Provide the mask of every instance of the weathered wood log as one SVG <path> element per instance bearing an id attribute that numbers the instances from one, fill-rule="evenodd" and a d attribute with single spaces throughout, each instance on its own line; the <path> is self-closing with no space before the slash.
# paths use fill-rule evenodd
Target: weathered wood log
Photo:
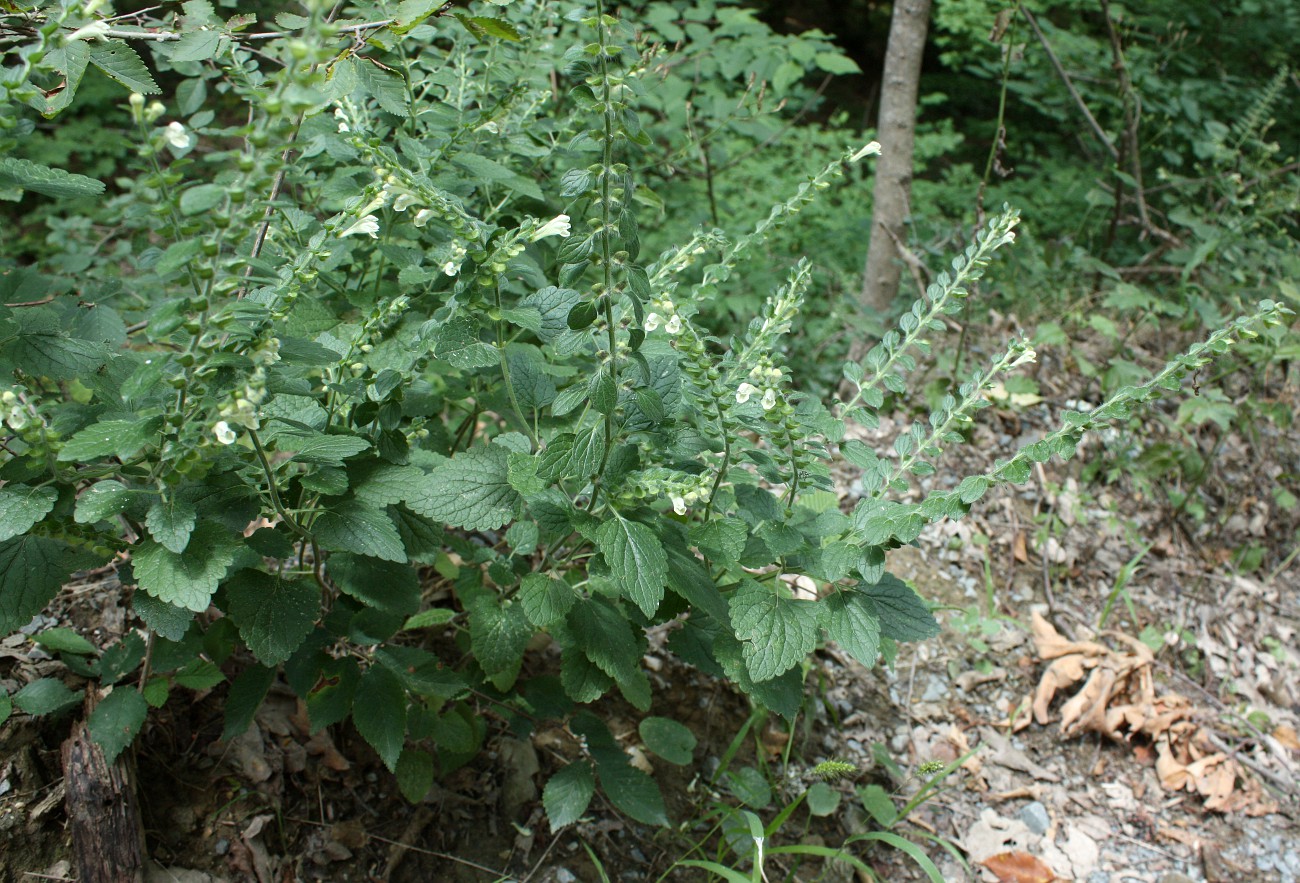
<path id="1" fill-rule="evenodd" d="M 102 749 L 92 741 L 84 722 L 79 722 L 62 746 L 61 754 L 66 795 L 65 803 L 78 883 L 143 883 L 145 875 L 145 852 L 142 823 L 129 756 L 125 753 L 111 766 L 107 764 Z"/>

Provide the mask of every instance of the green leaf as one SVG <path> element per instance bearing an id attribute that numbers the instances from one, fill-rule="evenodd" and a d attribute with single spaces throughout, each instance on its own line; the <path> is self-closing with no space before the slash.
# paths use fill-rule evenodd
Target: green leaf
<path id="1" fill-rule="evenodd" d="M 543 790 L 543 805 L 553 833 L 577 821 L 586 811 L 594 794 L 595 780 L 591 767 L 586 761 L 576 761 L 563 768 L 549 779 Z"/>
<path id="2" fill-rule="evenodd" d="M 495 530 L 512 520 L 521 498 L 508 482 L 508 451 L 500 445 L 491 445 L 466 451 L 438 466 L 413 488 L 406 504 L 418 514 L 469 530 Z"/>
<path id="3" fill-rule="evenodd" d="M 196 691 L 207 690 L 223 682 L 225 677 L 220 668 L 213 662 L 206 659 L 195 659 L 175 672 L 174 677 L 176 683 L 181 686 Z"/>
<path id="4" fill-rule="evenodd" d="M 612 373 L 606 368 L 601 368 L 597 373 L 593 375 L 589 383 L 588 392 L 592 407 L 601 414 L 608 415 L 612 414 L 617 405 L 617 388 Z"/>
<path id="5" fill-rule="evenodd" d="M 501 184 L 523 196 L 537 200 L 544 200 L 545 197 L 535 181 L 521 175 L 495 160 L 475 154 L 463 153 L 455 155 L 452 162 L 469 173 L 470 182 L 489 182 Z"/>
<path id="6" fill-rule="evenodd" d="M 433 756 L 426 751 L 405 747 L 398 760 L 395 771 L 399 789 L 406 800 L 413 804 L 419 803 L 433 786 L 435 769 Z"/>
<path id="7" fill-rule="evenodd" d="M 56 198 L 70 198 L 96 196 L 105 192 L 105 183 L 92 178 L 16 157 L 0 157 L 0 184 L 17 187 Z"/>
<path id="8" fill-rule="evenodd" d="M 370 442 L 356 436 L 348 435 L 322 435 L 301 436 L 288 434 L 280 434 L 275 437 L 275 447 L 281 451 L 293 452 L 293 459 L 298 462 L 325 465 L 342 465 L 343 461 L 364 451 L 371 447 Z"/>
<path id="9" fill-rule="evenodd" d="M 424 477 L 424 472 L 415 466 L 403 466 L 374 460 L 354 461 L 348 468 L 349 483 L 354 497 L 371 506 L 386 506 L 405 501 L 412 487 Z"/>
<path id="10" fill-rule="evenodd" d="M 466 25 L 477 36 L 488 36 L 512 42 L 519 42 L 523 37 L 513 24 L 504 20 L 480 16 L 466 17 L 458 14 L 457 17 L 464 21 L 468 18 Z"/>
<path id="11" fill-rule="evenodd" d="M 95 655 L 97 651 L 94 645 L 80 635 L 68 628 L 51 628 L 36 634 L 32 637 L 37 643 L 48 651 L 58 653 L 69 653 L 75 655 Z"/>
<path id="12" fill-rule="evenodd" d="M 885 574 L 881 581 L 874 586 L 862 585 L 857 588 L 870 599 L 878 615 L 881 635 L 901 642 L 922 640 L 936 635 L 940 630 L 939 625 L 925 603 L 910 586 L 890 574 Z"/>
<path id="13" fill-rule="evenodd" d="M 613 679 L 607 675 L 578 648 L 563 650 L 561 660 L 561 683 L 566 694 L 576 702 L 585 703 L 594 701 L 604 694 L 613 684 Z"/>
<path id="14" fill-rule="evenodd" d="M 499 605 L 494 598 L 487 598 L 474 605 L 469 614 L 471 645 L 476 658 L 484 671 L 499 689 L 507 689 L 514 681 L 521 666 L 524 652 L 534 632 L 526 617 L 521 604 Z"/>
<path id="15" fill-rule="evenodd" d="M 153 540 L 143 540 L 133 553 L 134 573 L 141 587 L 155 598 L 197 612 L 206 610 L 221 580 L 243 544 L 215 522 L 206 522 L 194 530 L 183 554 L 176 554 Z"/>
<path id="16" fill-rule="evenodd" d="M 452 621 L 457 615 L 455 610 L 448 608 L 431 608 L 408 618 L 403 626 L 403 630 L 410 630 L 440 626 Z"/>
<path id="17" fill-rule="evenodd" d="M 4 725 L 12 714 L 13 704 L 11 697 L 6 693 L 0 692 L 0 726 Z"/>
<path id="18" fill-rule="evenodd" d="M 793 668 L 815 649 L 818 634 L 816 613 L 811 603 L 798 601 L 781 594 L 778 587 L 768 587 L 746 578 L 729 600 L 731 623 L 737 637 L 743 641 L 743 655 L 751 677 L 757 682 L 769 680 Z"/>
<path id="19" fill-rule="evenodd" d="M 693 759 L 693 753 L 697 743 L 697 739 L 690 729 L 678 722 L 668 718 L 651 716 L 643 719 L 639 726 L 639 733 L 647 748 L 656 755 L 676 765 L 688 765 Z"/>
<path id="20" fill-rule="evenodd" d="M 28 714 L 38 716 L 56 713 L 80 703 L 83 691 L 72 691 L 59 680 L 52 678 L 41 678 L 27 684 L 12 697 L 15 705 Z"/>
<path id="21" fill-rule="evenodd" d="M 242 735 L 251 726 L 256 712 L 265 699 L 275 678 L 275 669 L 261 665 L 253 665 L 243 671 L 233 680 L 224 705 L 224 725 L 221 739 L 227 741 Z"/>
<path id="22" fill-rule="evenodd" d="M 402 76 L 395 70 L 379 68 L 372 60 L 358 56 L 355 68 L 359 80 L 366 92 L 372 96 L 383 110 L 400 117 L 408 117 L 410 112 L 406 84 Z"/>
<path id="23" fill-rule="evenodd" d="M 320 593 L 314 582 L 285 579 L 262 571 L 242 570 L 226 584 L 228 614 L 234 619 L 241 637 L 259 662 L 266 666 L 275 666 L 289 659 L 310 632 L 320 611 Z"/>
<path id="24" fill-rule="evenodd" d="M 572 588 L 564 580 L 542 573 L 530 573 L 523 577 L 519 592 L 519 600 L 529 621 L 538 628 L 545 628 L 562 620 L 573 606 L 577 596 Z"/>
<path id="25" fill-rule="evenodd" d="M 170 60 L 177 62 L 201 62 L 214 58 L 218 53 L 222 40 L 221 32 L 214 30 L 196 30 L 185 33 L 170 47 Z"/>
<path id="26" fill-rule="evenodd" d="M 497 366 L 500 362 L 500 352 L 496 347 L 480 340 L 478 326 L 473 320 L 463 316 L 457 316 L 437 329 L 434 335 L 434 355 L 458 369 L 463 370 Z"/>
<path id="27" fill-rule="evenodd" d="M 819 817 L 825 817 L 834 814 L 839 807 L 841 800 L 841 794 L 825 782 L 815 782 L 808 788 L 806 800 L 810 814 Z"/>
<path id="28" fill-rule="evenodd" d="M 90 524 L 121 513 L 127 509 L 131 500 L 131 493 L 122 483 L 112 480 L 106 480 L 95 483 L 82 492 L 74 507 L 74 519 L 77 523 Z"/>
<path id="29" fill-rule="evenodd" d="M 7 634 L 25 625 L 49 603 L 72 572 L 94 561 L 90 557 L 76 552 L 70 545 L 59 540 L 25 534 L 0 543 L 0 634 Z"/>
<path id="30" fill-rule="evenodd" d="M 842 75 L 861 73 L 860 67 L 850 58 L 838 52 L 822 52 L 816 54 L 814 61 L 819 68 L 829 74 Z"/>
<path id="31" fill-rule="evenodd" d="M 754 809 L 765 809 L 773 800 L 771 787 L 761 772 L 753 767 L 746 766 L 725 772 L 724 777 L 731 792 L 741 803 Z"/>
<path id="32" fill-rule="evenodd" d="M 90 62 L 112 78 L 132 91 L 144 94 L 155 94 L 161 91 L 154 81 L 149 71 L 137 53 L 126 42 L 119 40 L 106 40 L 90 44 Z"/>
<path id="33" fill-rule="evenodd" d="M 648 680 L 640 665 L 645 649 L 644 637 L 636 633 L 624 614 L 604 598 L 591 598 L 576 606 L 569 614 L 568 624 L 574 639 L 589 659 L 605 673 L 614 679 L 629 700 L 642 709 L 648 708 L 649 690 Z"/>
<path id="34" fill-rule="evenodd" d="M 147 627 L 169 641 L 179 641 L 183 639 L 196 612 L 160 600 L 142 591 L 133 593 L 132 605 L 135 612 L 145 623 Z"/>
<path id="35" fill-rule="evenodd" d="M 614 517 L 601 525 L 596 534 L 595 542 L 610 568 L 615 583 L 624 595 L 635 603 L 647 617 L 652 616 L 663 598 L 667 575 L 667 557 L 658 538 L 648 526 L 627 520 L 613 512 Z"/>
<path id="36" fill-rule="evenodd" d="M 631 766 L 621 751 L 602 752 L 597 755 L 597 773 L 602 789 L 616 808 L 637 821 L 650 825 L 667 826 L 669 821 L 661 792 L 652 778 L 641 770 Z"/>
<path id="37" fill-rule="evenodd" d="M 0 541 L 5 541 L 25 533 L 53 509 L 58 495 L 56 488 L 48 486 L 39 488 L 15 484 L 9 484 L 0 489 Z"/>
<path id="38" fill-rule="evenodd" d="M 319 685 L 308 694 L 306 701 L 311 728 L 313 733 L 324 727 L 340 722 L 352 711 L 354 699 L 360 679 L 360 669 L 352 658 L 329 659 L 321 667 L 318 680 Z"/>
<path id="39" fill-rule="evenodd" d="M 729 520 L 715 520 L 692 525 L 688 534 L 690 543 L 697 547 L 708 556 L 730 562 L 738 560 L 742 554 L 747 540 L 747 530 L 744 521 L 727 519 Z"/>
<path id="40" fill-rule="evenodd" d="M 407 557 L 396 527 L 383 511 L 360 504 L 352 499 L 333 504 L 312 524 L 312 533 L 321 547 L 331 551 L 355 553 L 397 563 L 406 563 Z"/>
<path id="41" fill-rule="evenodd" d="M 881 623 L 876 607 L 870 598 L 857 591 L 838 591 L 823 601 L 827 614 L 826 628 L 829 639 L 837 643 L 856 660 L 868 668 L 875 667 L 880 647 Z"/>
<path id="42" fill-rule="evenodd" d="M 53 380 L 71 380 L 92 375 L 109 359 L 108 349 L 102 342 L 71 337 L 55 315 L 44 312 L 34 312 L 20 317 L 20 331 L 5 348 L 7 357 L 27 374 L 47 377 Z"/>
<path id="43" fill-rule="evenodd" d="M 131 630 L 121 640 L 105 649 L 98 662 L 98 673 L 101 684 L 115 684 L 136 670 L 143 662 L 146 650 L 145 642 L 137 632 Z"/>
<path id="44" fill-rule="evenodd" d="M 376 751 L 388 769 L 394 772 L 401 755 L 406 733 L 407 699 L 405 690 L 396 675 L 383 666 L 371 666 L 362 677 L 353 704 L 353 719 L 359 733 Z"/>
<path id="45" fill-rule="evenodd" d="M 327 572 L 339 589 L 371 607 L 396 614 L 409 615 L 419 609 L 420 589 L 418 576 L 414 568 L 405 565 L 347 553 L 335 553 L 327 561 Z"/>
<path id="46" fill-rule="evenodd" d="M 136 453 L 157 435 L 157 422 L 152 420 L 108 420 L 96 423 L 77 432 L 65 442 L 57 457 L 60 462 L 88 462 L 101 457 L 114 456 L 125 460 Z"/>
<path id="47" fill-rule="evenodd" d="M 179 554 L 185 551 L 195 524 L 197 515 L 194 505 L 186 499 L 173 495 L 170 499 L 158 499 L 150 508 L 146 517 L 146 525 L 153 539 L 172 552 Z"/>
<path id="48" fill-rule="evenodd" d="M 143 696 L 133 688 L 121 687 L 115 689 L 97 705 L 87 721 L 87 729 L 91 737 L 103 750 L 106 762 L 111 765 L 138 734 L 148 714 L 148 704 Z"/>

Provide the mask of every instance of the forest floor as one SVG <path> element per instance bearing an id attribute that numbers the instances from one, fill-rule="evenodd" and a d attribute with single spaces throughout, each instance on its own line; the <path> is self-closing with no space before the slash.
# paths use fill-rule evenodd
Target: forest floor
<path id="1" fill-rule="evenodd" d="M 638 764 L 653 765 L 678 829 L 655 830 L 629 821 L 598 801 L 583 821 L 552 836 L 542 815 L 538 788 L 573 750 L 561 722 L 544 722 L 527 739 L 510 735 L 490 717 L 488 748 L 477 761 L 447 776 L 417 807 L 405 804 L 379 760 L 350 728 L 309 734 L 303 708 L 287 690 L 275 691 L 244 737 L 221 743 L 223 686 L 197 696 L 176 695 L 149 723 L 134 758 L 154 881 L 516 881 L 555 883 L 705 879 L 702 871 L 670 868 L 682 857 L 715 859 L 747 869 L 716 840 L 688 856 L 719 805 L 736 806 L 750 767 L 763 770 L 771 790 L 768 821 L 810 784 L 809 769 L 825 759 L 848 761 L 859 771 L 831 784 L 841 797 L 837 810 L 815 818 L 801 805 L 772 836 L 768 848 L 799 843 L 834 847 L 879 825 L 864 807 L 879 785 L 901 805 L 924 782 L 923 763 L 959 763 L 932 796 L 891 828 L 922 846 L 948 881 L 1127 883 L 1294 883 L 1300 879 L 1300 562 L 1292 564 L 1300 518 L 1293 495 L 1300 496 L 1300 433 L 1260 419 L 1245 430 L 1206 426 L 1172 434 L 1152 419 L 1139 437 L 1094 438 L 1075 461 L 1046 463 L 1025 486 L 990 494 L 964 521 L 933 525 L 915 546 L 892 552 L 889 569 L 942 607 L 940 637 L 903 648 L 893 667 L 866 670 L 832 647 L 819 652 L 808 675 L 806 708 L 793 725 L 752 714 L 743 696 L 677 662 L 655 637 L 646 664 L 658 689 L 652 713 L 678 718 L 700 739 L 692 768 L 649 759 L 637 742 L 638 713 L 614 700 L 598 709 Z M 0 732 L 0 883 L 72 879 L 58 750 L 69 721 L 38 721 L 16 713 Z M 1039 399 L 1007 400 L 982 413 L 971 443 L 960 449 L 962 474 L 982 470 L 1055 425 L 1053 414 L 1090 394 L 1040 381 Z M 100 573 L 68 587 L 41 626 L 70 625 L 103 647 L 134 625 L 115 576 Z M 9 691 L 60 666 L 21 635 L 0 644 L 0 686 Z M 771 855 L 765 879 L 843 883 L 862 878 L 848 862 Z M 887 882 L 925 879 L 904 852 L 859 842 L 847 849 Z M 1160 469 L 1191 449 L 1214 464 L 1201 482 Z M 887 422 L 859 437 L 883 451 L 902 426 Z M 1295 387 L 1274 386 L 1273 400 L 1300 414 Z M 844 506 L 854 502 L 854 475 L 840 475 Z M 1166 492 L 1188 494 L 1180 508 Z"/>

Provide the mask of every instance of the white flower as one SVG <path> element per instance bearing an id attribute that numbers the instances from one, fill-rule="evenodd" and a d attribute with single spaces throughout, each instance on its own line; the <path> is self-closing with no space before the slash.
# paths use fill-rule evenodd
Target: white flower
<path id="1" fill-rule="evenodd" d="M 106 21 L 98 20 L 77 29 L 65 37 L 66 42 L 79 41 L 86 41 L 104 38 L 110 29 L 109 25 Z"/>
<path id="2" fill-rule="evenodd" d="M 189 148 L 193 144 L 193 139 L 180 122 L 173 121 L 166 127 L 164 135 L 168 143 L 177 150 L 184 150 Z"/>
<path id="3" fill-rule="evenodd" d="M 770 410 L 775 406 L 777 398 L 775 389 L 769 388 L 764 393 L 761 402 L 761 404 L 764 410 Z"/>
<path id="4" fill-rule="evenodd" d="M 872 140 L 851 156 L 849 162 L 856 162 L 867 156 L 881 155 L 881 144 L 877 141 Z"/>
<path id="5" fill-rule="evenodd" d="M 442 272 L 449 277 L 453 277 L 457 275 L 459 271 L 459 263 L 449 260 L 442 265 Z"/>
<path id="6" fill-rule="evenodd" d="M 747 402 L 753 394 L 759 392 L 759 388 L 747 382 L 742 382 L 738 388 L 736 394 L 736 403 L 743 404 Z"/>
<path id="7" fill-rule="evenodd" d="M 347 114 L 340 108 L 336 108 L 333 115 L 339 121 L 338 126 L 338 133 L 344 133 L 351 131 L 347 121 Z"/>
<path id="8" fill-rule="evenodd" d="M 213 433 L 218 442 L 224 445 L 231 445 L 236 439 L 236 435 L 230 426 L 227 421 L 222 420 L 217 422 L 213 427 Z"/>
<path id="9" fill-rule="evenodd" d="M 688 511 L 687 503 L 682 496 L 672 496 L 670 498 L 673 510 L 678 515 L 686 515 Z"/>
<path id="10" fill-rule="evenodd" d="M 534 242 L 550 236 L 559 236 L 567 239 L 571 234 L 571 218 L 566 214 L 561 214 L 543 224 L 532 236 L 530 240 Z"/>
<path id="11" fill-rule="evenodd" d="M 378 238 L 379 224 L 378 220 L 372 215 L 366 215 L 355 222 L 339 234 L 340 238 L 356 234 L 366 234 L 373 238 Z"/>
<path id="12" fill-rule="evenodd" d="M 674 335 L 679 333 L 682 329 L 682 321 L 678 315 L 673 315 L 668 321 L 665 326 L 665 331 L 669 334 Z"/>
<path id="13" fill-rule="evenodd" d="M 647 333 L 652 332 L 657 329 L 662 322 L 662 318 L 658 313 L 652 312 L 646 315 L 644 322 L 644 329 Z"/>
<path id="14" fill-rule="evenodd" d="M 393 209 L 398 212 L 404 212 L 411 205 L 415 202 L 415 196 L 408 193 L 401 193 L 396 199 L 393 205 Z"/>
<path id="15" fill-rule="evenodd" d="M 429 218 L 433 216 L 432 210 L 426 208 L 424 209 L 420 209 L 413 218 L 413 224 L 418 228 L 424 227 Z"/>
<path id="16" fill-rule="evenodd" d="M 1013 369 L 1027 363 L 1032 363 L 1036 361 L 1036 351 L 1031 347 L 1026 347 L 1024 351 L 1008 366 L 1008 369 Z"/>

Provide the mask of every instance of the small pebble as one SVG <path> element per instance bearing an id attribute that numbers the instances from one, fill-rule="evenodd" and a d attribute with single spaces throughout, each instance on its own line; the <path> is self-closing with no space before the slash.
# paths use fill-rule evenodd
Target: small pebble
<path id="1" fill-rule="evenodd" d="M 576 883 L 577 879 L 575 875 L 572 872 L 565 868 L 558 868 L 555 873 L 555 879 L 556 883 Z"/>
<path id="2" fill-rule="evenodd" d="M 1018 813 L 1018 817 L 1034 834 L 1041 835 L 1045 834 L 1050 826 L 1050 817 L 1045 807 L 1041 802 L 1033 801 L 1022 808 Z"/>
<path id="3" fill-rule="evenodd" d="M 229 851 L 230 845 L 229 841 L 224 838 L 217 840 L 214 846 L 214 851 L 217 856 L 224 856 Z"/>

